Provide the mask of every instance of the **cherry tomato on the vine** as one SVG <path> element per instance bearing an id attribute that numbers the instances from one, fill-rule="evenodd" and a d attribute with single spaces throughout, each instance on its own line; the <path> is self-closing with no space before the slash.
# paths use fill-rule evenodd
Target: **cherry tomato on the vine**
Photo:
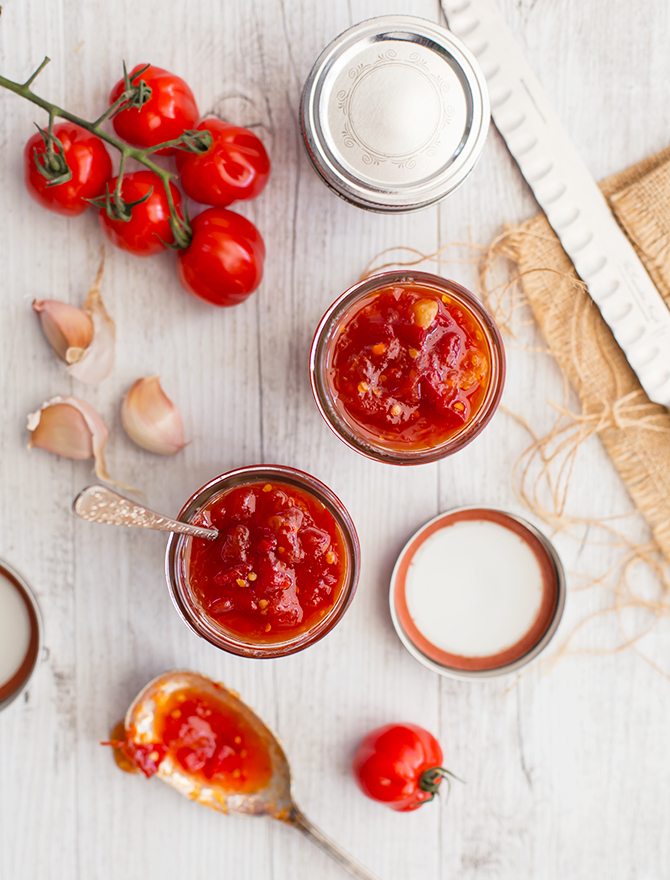
<path id="1" fill-rule="evenodd" d="M 352 769 L 358 785 L 367 796 L 397 811 L 412 811 L 433 798 L 443 777 L 451 774 L 442 767 L 443 754 L 440 745 L 432 734 L 417 725 L 405 723 L 383 726 L 369 733 L 362 741 L 353 760 Z"/>
<path id="2" fill-rule="evenodd" d="M 259 286 L 262 278 L 265 249 L 263 239 L 254 225 L 243 216 L 223 208 L 208 208 L 191 221 L 193 236 L 190 246 L 186 249 L 179 251 L 177 269 L 179 280 L 186 291 L 217 306 L 232 306 L 242 302 Z"/>
<path id="3" fill-rule="evenodd" d="M 95 198 L 104 193 L 105 184 L 112 176 L 112 162 L 102 140 L 79 126 L 69 122 L 54 124 L 53 135 L 62 143 L 62 155 L 72 175 L 69 181 L 52 185 L 37 169 L 35 154 L 45 156 L 47 149 L 40 133 L 34 134 L 27 143 L 24 150 L 24 179 L 27 190 L 34 200 L 47 209 L 66 216 L 76 216 L 84 212 L 90 205 L 87 199 Z M 55 144 L 55 152 L 60 155 L 61 149 Z"/>
<path id="4" fill-rule="evenodd" d="M 263 144 L 253 132 L 212 117 L 201 122 L 196 129 L 209 131 L 214 139 L 211 145 L 204 153 L 192 153 L 178 150 L 176 159 L 184 192 L 199 203 L 221 207 L 225 207 L 237 200 L 252 199 L 258 196 L 266 185 L 270 172 L 270 162 Z"/>
<path id="5" fill-rule="evenodd" d="M 194 127 L 199 117 L 195 98 L 189 86 L 179 77 L 165 70 L 151 65 L 142 73 L 138 75 L 145 65 L 138 65 L 130 72 L 130 82 L 135 85 L 142 79 L 151 90 L 151 97 L 139 108 L 130 107 L 120 111 L 113 117 L 113 126 L 118 135 L 132 145 L 140 147 L 151 147 L 180 137 L 183 132 Z M 110 105 L 114 103 L 124 91 L 125 84 L 122 78 L 114 87 L 110 94 Z M 172 148 L 158 151 L 158 154 L 171 155 L 176 151 Z"/>
<path id="6" fill-rule="evenodd" d="M 132 208 L 132 215 L 130 220 L 111 219 L 107 214 L 105 208 L 101 208 L 99 216 L 103 230 L 112 243 L 118 247 L 139 256 L 150 256 L 164 251 L 167 245 L 174 243 L 174 237 L 170 224 L 170 214 L 167 196 L 162 180 L 153 171 L 144 170 L 123 176 L 121 194 L 125 204 L 137 201 L 153 189 L 148 199 Z M 178 212 L 181 204 L 181 195 L 175 186 L 170 182 L 171 192 L 175 206 Z M 114 177 L 108 185 L 112 194 L 118 179 Z"/>

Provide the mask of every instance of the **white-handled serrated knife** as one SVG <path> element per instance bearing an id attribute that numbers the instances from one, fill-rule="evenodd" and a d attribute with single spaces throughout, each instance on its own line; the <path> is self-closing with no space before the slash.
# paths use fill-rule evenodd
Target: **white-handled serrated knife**
<path id="1" fill-rule="evenodd" d="M 493 120 L 567 253 L 650 399 L 670 407 L 670 312 L 629 241 L 618 225 L 596 183 L 569 138 L 505 22 L 494 0 L 442 0 L 449 27 L 477 57 L 489 86 Z"/>

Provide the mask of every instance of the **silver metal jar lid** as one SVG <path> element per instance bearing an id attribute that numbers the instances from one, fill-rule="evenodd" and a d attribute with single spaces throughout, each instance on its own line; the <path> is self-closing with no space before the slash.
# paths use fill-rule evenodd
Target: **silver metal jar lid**
<path id="1" fill-rule="evenodd" d="M 374 18 L 354 26 L 335 39 L 319 56 L 304 86 L 300 112 L 303 137 L 309 157 L 320 176 L 341 197 L 361 207 L 381 212 L 404 212 L 423 208 L 445 197 L 465 180 L 481 155 L 490 123 L 490 107 L 486 81 L 472 53 L 449 31 L 429 21 L 412 16 L 396 15 Z"/>

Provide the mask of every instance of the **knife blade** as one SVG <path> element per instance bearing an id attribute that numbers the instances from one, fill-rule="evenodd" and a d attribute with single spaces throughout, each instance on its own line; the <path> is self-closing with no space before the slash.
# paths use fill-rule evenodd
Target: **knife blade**
<path id="1" fill-rule="evenodd" d="M 441 0 L 450 30 L 465 43 L 479 61 L 489 87 L 493 120 L 550 223 L 650 399 L 670 407 L 670 311 L 627 238 L 617 223 L 604 197 L 559 120 L 494 0 Z"/>

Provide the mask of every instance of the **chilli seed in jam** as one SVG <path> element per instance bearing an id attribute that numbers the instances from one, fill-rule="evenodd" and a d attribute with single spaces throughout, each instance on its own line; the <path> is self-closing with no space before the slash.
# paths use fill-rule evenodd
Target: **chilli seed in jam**
<path id="1" fill-rule="evenodd" d="M 215 540 L 193 539 L 187 566 L 187 576 L 195 599 L 209 617 L 234 634 L 262 642 L 286 638 L 311 629 L 332 609 L 341 593 L 346 571 L 345 554 L 340 529 L 333 516 L 321 503 L 306 492 L 288 484 L 259 482 L 242 485 L 214 496 L 192 521 L 196 524 L 216 527 L 220 533 Z"/>
<path id="2" fill-rule="evenodd" d="M 485 398 L 490 376 L 491 357 L 485 335 L 478 320 L 465 306 L 445 293 L 415 283 L 381 288 L 363 299 L 351 316 L 345 318 L 331 350 L 328 378 L 339 408 L 347 420 L 371 439 L 410 449 L 432 448 L 446 442 L 462 431 L 477 414 Z"/>

